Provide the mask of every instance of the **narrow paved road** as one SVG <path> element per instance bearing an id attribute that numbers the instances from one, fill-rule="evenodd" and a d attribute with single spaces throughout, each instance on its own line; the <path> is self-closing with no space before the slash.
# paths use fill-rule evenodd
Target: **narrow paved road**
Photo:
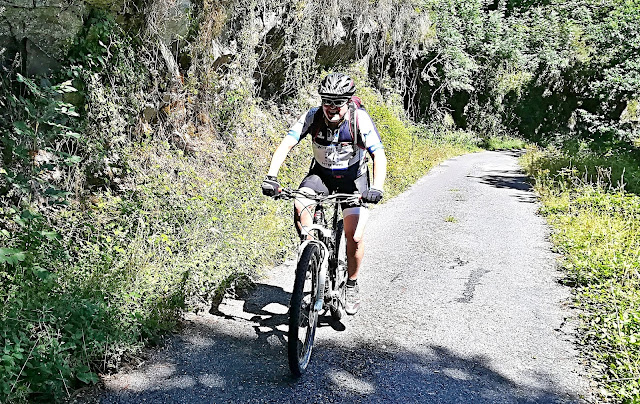
<path id="1" fill-rule="evenodd" d="M 367 252 L 360 282 L 364 307 L 357 315 L 337 324 L 321 323 L 309 372 L 297 382 L 289 376 L 285 352 L 286 314 L 294 273 L 292 261 L 279 267 L 246 298 L 226 299 L 221 306 L 222 316 L 190 316 L 188 328 L 138 370 L 113 376 L 106 380 L 107 391 L 99 400 L 104 403 L 164 402 L 215 403 L 311 402 L 414 403 L 553 403 L 582 402 L 589 392 L 572 340 L 569 290 L 557 283 L 561 274 L 557 271 L 544 220 L 536 214 L 538 203 L 518 166 L 515 152 L 484 152 L 451 159 L 437 167 L 404 194 L 373 210 L 366 236 Z"/>

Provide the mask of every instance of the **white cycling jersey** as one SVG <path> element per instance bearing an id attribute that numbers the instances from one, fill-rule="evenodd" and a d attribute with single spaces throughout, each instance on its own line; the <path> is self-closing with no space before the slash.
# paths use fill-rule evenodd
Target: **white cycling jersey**
<path id="1" fill-rule="evenodd" d="M 319 165 L 332 171 L 343 171 L 362 161 L 365 155 L 365 150 L 371 154 L 383 148 L 379 134 L 372 120 L 366 111 L 362 109 L 356 109 L 355 113 L 360 136 L 357 142 L 357 150 L 353 150 L 353 142 L 350 131 L 350 110 L 339 127 L 335 129 L 328 128 L 324 120 L 317 126 L 316 133 L 311 133 L 314 158 Z M 286 136 L 292 136 L 299 142 L 308 134 L 317 114 L 322 114 L 319 107 L 315 107 L 304 113 L 290 129 Z"/>

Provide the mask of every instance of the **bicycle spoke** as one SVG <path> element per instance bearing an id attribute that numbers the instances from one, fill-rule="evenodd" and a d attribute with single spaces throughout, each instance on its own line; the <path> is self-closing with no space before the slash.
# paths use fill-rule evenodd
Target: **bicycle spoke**
<path id="1" fill-rule="evenodd" d="M 308 327 L 309 325 L 309 316 L 306 307 L 301 315 L 300 327 Z"/>

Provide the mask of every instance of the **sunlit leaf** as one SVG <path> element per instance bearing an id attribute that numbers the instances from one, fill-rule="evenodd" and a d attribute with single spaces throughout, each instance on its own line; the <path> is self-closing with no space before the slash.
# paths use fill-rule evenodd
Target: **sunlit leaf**
<path id="1" fill-rule="evenodd" d="M 23 262 L 26 258 L 26 253 L 18 249 L 12 248 L 0 248 L 0 262 L 4 262 L 10 265 L 15 265 L 19 262 Z"/>
<path id="2" fill-rule="evenodd" d="M 82 157 L 78 156 L 70 156 L 66 158 L 65 159 L 65 164 L 70 165 L 76 164 L 82 161 Z"/>

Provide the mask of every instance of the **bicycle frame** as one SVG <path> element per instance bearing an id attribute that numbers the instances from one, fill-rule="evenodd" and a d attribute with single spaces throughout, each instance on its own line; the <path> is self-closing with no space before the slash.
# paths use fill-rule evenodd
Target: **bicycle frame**
<path id="1" fill-rule="evenodd" d="M 335 204 L 330 228 L 316 223 L 309 226 L 302 226 L 302 235 L 314 237 L 313 239 L 307 239 L 302 242 L 298 249 L 298 260 L 308 244 L 313 243 L 317 244 L 321 249 L 323 255 L 321 268 L 318 279 L 318 285 L 325 285 L 329 271 L 329 258 L 332 253 L 333 246 L 332 243 L 337 243 L 339 240 L 333 240 L 333 233 L 337 226 L 340 215 L 338 205 L 342 203 L 360 201 L 358 194 L 332 194 L 327 196 L 317 195 L 310 195 L 298 190 L 282 189 L 281 198 L 286 199 L 300 197 L 312 200 L 314 203 L 305 207 L 306 210 L 312 206 L 317 207 L 327 203 Z M 319 312 L 325 307 L 325 287 L 320 287 L 314 305 L 314 311 Z M 329 289 L 330 297 L 335 299 L 338 285 L 333 285 Z M 314 229 L 320 235 L 320 239 L 313 235 Z M 337 269 L 337 257 L 335 257 L 336 261 L 334 265 Z"/>

